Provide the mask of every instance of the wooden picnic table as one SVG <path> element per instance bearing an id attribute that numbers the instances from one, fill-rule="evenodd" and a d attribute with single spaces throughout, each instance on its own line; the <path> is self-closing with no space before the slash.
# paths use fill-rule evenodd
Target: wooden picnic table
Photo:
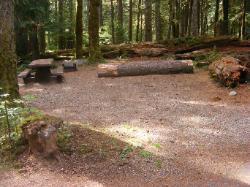
<path id="1" fill-rule="evenodd" d="M 36 80 L 49 80 L 51 76 L 51 69 L 53 65 L 53 59 L 40 59 L 32 61 L 30 65 L 29 64 L 29 68 L 30 68 L 36 72 L 35 76 Z"/>

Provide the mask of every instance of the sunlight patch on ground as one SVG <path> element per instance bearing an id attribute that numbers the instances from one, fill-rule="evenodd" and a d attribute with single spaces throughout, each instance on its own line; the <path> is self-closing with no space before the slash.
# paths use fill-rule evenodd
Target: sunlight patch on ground
<path id="1" fill-rule="evenodd" d="M 73 89 L 69 86 L 65 87 L 63 87 L 62 90 L 69 90 Z"/>
<path id="2" fill-rule="evenodd" d="M 196 101 L 193 100 L 189 101 L 180 100 L 176 99 L 172 99 L 171 101 L 176 102 L 183 104 L 196 105 L 206 106 L 210 106 L 225 107 L 230 107 L 226 104 L 219 103 L 217 102 L 218 103 L 212 102 Z"/>
<path id="3" fill-rule="evenodd" d="M 248 163 L 247 163 L 241 166 L 236 173 L 235 176 L 236 179 L 240 180 L 240 181 L 250 185 L 250 162 Z"/>
<path id="4" fill-rule="evenodd" d="M 33 88 L 29 88 L 24 91 L 29 93 L 30 92 L 42 92 L 45 90 L 41 88 L 31 87 Z"/>
<path id="5" fill-rule="evenodd" d="M 239 161 L 240 162 L 234 161 L 220 161 L 219 159 L 213 158 L 194 158 L 193 156 L 192 161 L 192 165 L 205 171 L 216 175 L 223 175 L 225 178 L 237 180 L 243 183 L 248 184 L 250 185 L 250 162 L 243 164 Z"/>
<path id="6" fill-rule="evenodd" d="M 134 146 L 142 146 L 151 142 L 155 142 L 158 138 L 159 136 L 156 134 L 154 134 L 150 133 L 150 131 L 146 129 L 138 127 L 135 123 L 131 122 L 130 123 L 126 123 L 120 124 L 114 126 L 108 127 L 106 129 L 107 132 L 119 136 L 119 139 L 122 135 L 122 140 L 126 141 L 126 142 L 131 144 Z"/>

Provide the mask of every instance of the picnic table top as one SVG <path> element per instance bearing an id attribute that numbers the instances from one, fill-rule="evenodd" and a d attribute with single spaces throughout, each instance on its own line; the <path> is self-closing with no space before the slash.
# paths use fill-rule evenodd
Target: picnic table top
<path id="1" fill-rule="evenodd" d="M 52 58 L 50 59 L 40 59 L 32 61 L 30 65 L 29 63 L 29 67 L 32 68 L 36 68 L 47 67 L 51 67 L 53 63 L 53 59 Z"/>

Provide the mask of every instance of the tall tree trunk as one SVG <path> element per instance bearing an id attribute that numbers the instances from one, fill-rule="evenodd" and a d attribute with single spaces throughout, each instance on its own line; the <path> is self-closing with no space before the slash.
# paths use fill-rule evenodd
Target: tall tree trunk
<path id="1" fill-rule="evenodd" d="M 191 25 L 191 35 L 194 36 L 198 36 L 199 32 L 198 17 L 198 0 L 193 0 L 192 9 L 192 16 L 191 20 L 192 18 Z"/>
<path id="2" fill-rule="evenodd" d="M 46 47 L 46 43 L 45 30 L 43 26 L 42 26 L 40 27 L 39 28 L 39 33 L 38 31 L 39 35 L 39 51 L 41 55 L 44 55 L 45 53 Z"/>
<path id="3" fill-rule="evenodd" d="M 142 12 L 141 11 L 141 6 L 142 0 L 138 0 L 138 4 L 137 15 L 137 20 L 136 35 L 136 41 L 139 42 L 139 38 L 140 28 L 140 20 Z"/>
<path id="4" fill-rule="evenodd" d="M 100 0 L 99 13 L 100 18 L 99 19 L 100 23 L 100 27 L 102 27 L 104 24 L 103 9 L 103 0 Z"/>
<path id="5" fill-rule="evenodd" d="M 152 41 L 152 1 L 150 0 L 145 0 L 145 41 Z"/>
<path id="6" fill-rule="evenodd" d="M 143 14 L 141 9 L 140 22 L 140 42 L 144 41 L 143 40 Z M 141 6 L 142 8 L 142 4 L 143 5 L 145 0 L 142 0 L 141 3 L 142 3 Z"/>
<path id="7" fill-rule="evenodd" d="M 124 41 L 124 35 L 123 20 L 123 0 L 117 0 L 118 16 L 118 23 L 117 27 L 118 25 L 117 32 L 117 38 L 116 36 L 117 43 L 123 43 Z"/>
<path id="8" fill-rule="evenodd" d="M 76 58 L 79 59 L 83 57 L 82 51 L 83 43 L 82 44 L 83 40 L 83 0 L 77 0 L 77 7 L 76 22 L 76 26 L 75 30 L 76 36 Z"/>
<path id="9" fill-rule="evenodd" d="M 156 36 L 156 41 L 159 42 L 162 40 L 162 25 L 161 10 L 161 0 L 156 0 L 155 3 L 155 20 Z"/>
<path id="10" fill-rule="evenodd" d="M 219 25 L 218 27 L 219 23 L 219 8 L 220 0 L 216 0 L 215 14 L 214 21 L 214 36 L 218 36 L 219 32 L 218 31 Z"/>
<path id="11" fill-rule="evenodd" d="M 30 46 L 32 53 L 32 60 L 40 59 L 39 58 L 40 54 L 39 47 L 38 32 L 38 30 L 37 25 L 34 24 L 33 23 L 31 32 L 30 37 Z"/>
<path id="12" fill-rule="evenodd" d="M 129 41 L 131 42 L 133 38 L 133 1 L 131 0 L 129 0 Z"/>
<path id="13" fill-rule="evenodd" d="M 70 16 L 71 24 L 70 22 L 70 27 L 69 31 L 70 35 L 68 39 L 68 46 L 66 46 L 70 49 L 73 49 L 75 45 L 75 36 L 74 34 L 75 28 L 74 28 L 76 23 L 75 14 L 75 2 L 74 0 L 70 0 L 69 7 Z"/>
<path id="14" fill-rule="evenodd" d="M 15 51 L 14 28 L 14 1 L 7 1 L 3 0 L 5 1 L 0 1 L 0 73 L 0 87 L 2 88 L 4 93 L 8 93 L 12 97 L 18 97 L 19 95 L 18 89 L 17 78 L 16 74 L 17 68 L 16 63 L 17 63 Z M 1 89 L 0 92 L 2 92 Z"/>
<path id="15" fill-rule="evenodd" d="M 239 30 L 241 30 L 240 34 L 240 38 L 243 39 L 245 38 L 246 32 L 246 1 L 248 0 L 243 0 L 243 9 L 241 10 L 243 10 L 242 14 L 241 25 L 241 29 Z"/>
<path id="16" fill-rule="evenodd" d="M 92 63 L 99 63 L 102 59 L 101 53 L 99 45 L 99 12 L 100 0 L 89 0 L 89 25 L 88 29 L 89 35 L 89 62 Z"/>
<path id="17" fill-rule="evenodd" d="M 64 7 L 64 0 L 59 0 L 59 7 L 58 5 L 59 11 L 58 9 L 59 13 L 59 18 L 58 22 L 59 20 L 58 26 L 59 24 L 59 30 L 58 45 L 59 49 L 64 49 L 65 47 L 64 29 L 64 9 L 63 11 Z"/>
<path id="18" fill-rule="evenodd" d="M 224 35 L 228 35 L 229 33 L 229 0 L 223 0 L 223 33 Z"/>
<path id="19" fill-rule="evenodd" d="M 113 0 L 110 0 L 111 6 L 111 26 L 112 38 L 112 42 L 114 45 L 115 41 L 115 32 L 114 17 L 114 4 Z"/>

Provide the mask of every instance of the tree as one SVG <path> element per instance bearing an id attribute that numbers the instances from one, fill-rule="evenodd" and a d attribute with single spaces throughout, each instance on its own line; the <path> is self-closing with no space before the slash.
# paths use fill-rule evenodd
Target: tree
<path id="1" fill-rule="evenodd" d="M 102 59 L 101 53 L 99 45 L 99 12 L 100 0 L 89 0 L 89 25 L 88 29 L 89 37 L 89 62 L 92 63 L 97 63 L 101 61 Z"/>
<path id="2" fill-rule="evenodd" d="M 136 34 L 136 41 L 139 42 L 139 38 L 140 24 L 140 20 L 142 12 L 141 14 L 141 8 L 142 0 L 138 0 L 138 6 L 137 15 L 137 19 Z"/>
<path id="3" fill-rule="evenodd" d="M 83 54 L 82 55 L 83 39 L 83 0 L 77 0 L 77 6 L 76 23 L 76 27 L 75 31 L 76 37 L 76 58 L 78 59 L 82 58 Z"/>
<path id="4" fill-rule="evenodd" d="M 116 41 L 118 43 L 123 43 L 124 41 L 124 35 L 123 20 L 123 0 L 117 0 L 118 16 L 117 34 Z"/>
<path id="5" fill-rule="evenodd" d="M 191 26 L 191 35 L 194 36 L 198 36 L 199 34 L 199 30 L 198 19 L 199 21 L 198 16 L 198 0 L 193 0 L 192 7 L 192 11 Z"/>
<path id="6" fill-rule="evenodd" d="M 145 41 L 152 41 L 152 1 L 150 0 L 145 0 Z"/>
<path id="7" fill-rule="evenodd" d="M 158 42 L 162 40 L 162 25 L 161 10 L 161 0 L 156 0 L 155 3 L 155 20 L 156 36 L 156 41 Z"/>
<path id="8" fill-rule="evenodd" d="M 131 42 L 133 38 L 133 1 L 131 0 L 129 0 L 129 41 Z"/>
<path id="9" fill-rule="evenodd" d="M 228 35 L 229 33 L 229 0 L 223 0 L 223 33 L 224 35 Z"/>
<path id="10" fill-rule="evenodd" d="M 19 94 L 18 89 L 17 79 L 16 72 L 17 68 L 16 63 L 17 62 L 16 57 L 15 51 L 14 28 L 14 5 L 13 1 L 0 1 L 0 73 L 0 87 L 2 88 L 4 93 L 8 93 L 12 97 L 18 97 Z"/>
<path id="11" fill-rule="evenodd" d="M 110 0 L 111 5 L 110 3 L 111 11 L 111 28 L 112 42 L 114 45 L 115 41 L 115 33 L 114 18 L 114 7 L 113 0 Z"/>
<path id="12" fill-rule="evenodd" d="M 246 34 L 246 2 L 247 4 L 246 0 L 243 0 L 242 5 L 242 12 L 241 21 L 240 36 L 241 39 L 244 39 Z"/>
<path id="13" fill-rule="evenodd" d="M 218 23 L 219 19 L 219 8 L 220 0 L 216 0 L 215 14 L 214 19 L 214 36 L 217 36 L 219 32 L 218 31 L 218 27 L 219 21 Z"/>
<path id="14" fill-rule="evenodd" d="M 59 24 L 58 22 L 59 27 L 59 31 L 58 44 L 58 48 L 60 49 L 64 49 L 65 47 L 64 29 L 64 15 L 63 17 L 64 9 L 64 0 L 58 0 L 59 4 L 58 9 L 59 7 L 58 13 L 59 11 L 59 20 L 58 18 Z"/>

